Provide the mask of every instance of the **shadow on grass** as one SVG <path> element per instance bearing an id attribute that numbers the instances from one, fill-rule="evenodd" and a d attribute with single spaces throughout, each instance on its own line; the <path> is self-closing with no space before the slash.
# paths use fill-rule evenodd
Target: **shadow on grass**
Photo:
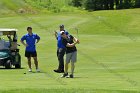
<path id="1" fill-rule="evenodd" d="M 88 77 L 87 77 L 82 76 L 84 77 L 77 76 L 73 77 L 76 78 L 90 78 Z"/>
<path id="2" fill-rule="evenodd" d="M 0 70 L 15 70 L 26 69 L 22 67 L 23 68 L 12 68 L 8 69 L 4 68 L 0 68 Z"/>

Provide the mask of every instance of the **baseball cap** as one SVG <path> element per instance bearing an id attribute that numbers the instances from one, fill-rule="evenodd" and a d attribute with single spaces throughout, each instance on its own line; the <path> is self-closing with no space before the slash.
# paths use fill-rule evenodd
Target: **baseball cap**
<path id="1" fill-rule="evenodd" d="M 64 25 L 62 24 L 58 27 L 63 28 L 64 28 Z"/>
<path id="2" fill-rule="evenodd" d="M 66 33 L 63 31 L 60 32 L 61 36 L 62 35 Z"/>

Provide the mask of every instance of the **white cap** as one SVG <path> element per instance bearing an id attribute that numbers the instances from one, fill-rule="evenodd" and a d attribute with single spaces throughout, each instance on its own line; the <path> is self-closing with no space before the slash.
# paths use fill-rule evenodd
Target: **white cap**
<path id="1" fill-rule="evenodd" d="M 64 35 L 64 31 L 60 31 L 61 36 L 63 33 Z"/>

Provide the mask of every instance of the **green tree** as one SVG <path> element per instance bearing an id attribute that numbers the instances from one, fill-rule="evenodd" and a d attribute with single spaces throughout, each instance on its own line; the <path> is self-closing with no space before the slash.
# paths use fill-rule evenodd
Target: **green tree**
<path id="1" fill-rule="evenodd" d="M 124 9 L 131 8 L 135 6 L 136 7 L 140 7 L 140 0 L 72 0 L 76 7 L 81 6 L 85 7 L 86 10 L 113 10 L 114 8 L 119 9 Z"/>
<path id="2" fill-rule="evenodd" d="M 82 1 L 84 0 L 72 0 L 72 5 L 76 7 L 81 7 L 82 5 Z"/>
<path id="3" fill-rule="evenodd" d="M 109 4 L 108 0 L 103 0 L 104 8 L 105 10 L 109 10 Z"/>
<path id="4" fill-rule="evenodd" d="M 122 9 L 123 7 L 123 0 L 120 0 L 119 9 Z"/>
<path id="5" fill-rule="evenodd" d="M 98 10 L 103 10 L 104 8 L 104 4 L 103 0 L 95 0 L 95 9 Z"/>
<path id="6" fill-rule="evenodd" d="M 133 0 L 124 0 L 123 8 L 127 9 L 132 7 L 132 3 L 130 2 Z"/>
<path id="7" fill-rule="evenodd" d="M 115 0 L 116 9 L 122 9 L 123 4 L 123 0 Z"/>
<path id="8" fill-rule="evenodd" d="M 86 0 L 85 2 L 85 6 L 86 10 L 96 10 L 96 2 L 95 1 L 97 0 Z"/>
<path id="9" fill-rule="evenodd" d="M 119 0 L 115 0 L 116 9 L 119 9 Z"/>
<path id="10" fill-rule="evenodd" d="M 136 8 L 140 8 L 140 0 L 135 0 L 135 6 Z"/>
<path id="11" fill-rule="evenodd" d="M 89 10 L 103 10 L 104 8 L 104 1 L 102 0 L 86 0 L 84 4 L 86 9 Z"/>
<path id="12" fill-rule="evenodd" d="M 113 10 L 114 8 L 114 0 L 109 0 L 109 9 Z"/>

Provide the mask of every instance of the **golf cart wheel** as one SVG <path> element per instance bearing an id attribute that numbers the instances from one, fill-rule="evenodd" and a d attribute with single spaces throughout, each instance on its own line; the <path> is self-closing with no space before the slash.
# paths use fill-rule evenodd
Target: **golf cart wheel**
<path id="1" fill-rule="evenodd" d="M 12 65 L 10 60 L 7 60 L 6 64 L 5 62 L 5 67 L 6 69 L 10 69 L 12 66 Z"/>

